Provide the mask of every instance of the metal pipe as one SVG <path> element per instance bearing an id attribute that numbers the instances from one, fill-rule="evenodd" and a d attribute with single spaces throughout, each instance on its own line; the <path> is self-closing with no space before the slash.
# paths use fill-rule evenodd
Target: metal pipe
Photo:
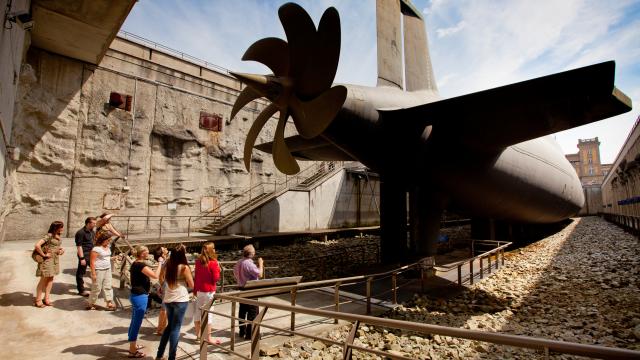
<path id="1" fill-rule="evenodd" d="M 397 304 L 397 274 L 395 271 L 392 275 L 392 281 L 393 299 L 393 304 Z"/>
<path id="2" fill-rule="evenodd" d="M 291 331 L 295 331 L 295 312 L 293 311 L 291 311 L 290 318 L 290 329 Z M 290 297 L 291 305 L 291 306 L 295 306 L 296 304 L 296 297 L 297 293 L 296 289 L 292 289 L 290 295 L 291 293 L 291 299 Z"/>
<path id="3" fill-rule="evenodd" d="M 371 314 L 371 283 L 372 279 L 370 276 L 368 279 L 367 277 L 366 288 L 366 299 L 367 297 L 366 304 L 366 314 Z"/>
<path id="4" fill-rule="evenodd" d="M 339 282 L 335 284 L 334 296 L 335 308 L 336 313 L 337 311 L 338 313 L 340 308 L 339 293 L 339 288 L 341 284 Z M 334 324 L 337 324 L 338 322 L 338 318 L 334 319 Z"/>

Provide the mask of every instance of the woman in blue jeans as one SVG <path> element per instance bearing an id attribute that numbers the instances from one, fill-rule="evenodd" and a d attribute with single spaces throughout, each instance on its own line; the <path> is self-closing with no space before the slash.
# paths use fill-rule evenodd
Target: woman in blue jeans
<path id="1" fill-rule="evenodd" d="M 160 257 L 159 264 L 155 272 L 148 266 L 144 262 L 149 254 L 149 249 L 145 246 L 138 246 L 136 249 L 136 259 L 130 268 L 131 290 L 130 301 L 132 305 L 132 317 L 128 332 L 129 349 L 129 353 L 128 357 L 133 358 L 141 358 L 146 357 L 146 354 L 139 350 L 143 348 L 143 345 L 137 346 L 137 338 L 147 306 L 149 290 L 150 290 L 150 278 L 154 279 L 158 279 L 164 260 Z"/>
<path id="2" fill-rule="evenodd" d="M 192 274 L 186 258 L 186 249 L 184 245 L 179 244 L 172 251 L 169 259 L 160 274 L 160 281 L 164 280 L 166 284 L 163 301 L 167 310 L 168 325 L 164 330 L 161 338 L 157 354 L 156 359 L 162 359 L 168 341 L 170 343 L 168 360 L 174 360 L 176 356 L 177 347 L 180 334 L 180 329 L 187 307 L 189 300 L 189 292 L 186 288 L 193 288 L 194 284 Z"/>

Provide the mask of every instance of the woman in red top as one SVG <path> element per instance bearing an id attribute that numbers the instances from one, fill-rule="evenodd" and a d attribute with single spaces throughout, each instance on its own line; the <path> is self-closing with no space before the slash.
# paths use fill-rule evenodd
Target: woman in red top
<path id="1" fill-rule="evenodd" d="M 203 244 L 201 253 L 195 264 L 194 296 L 196 296 L 196 308 L 194 320 L 196 336 L 199 342 L 201 336 L 200 331 L 201 308 L 211 303 L 216 290 L 216 284 L 220 277 L 220 267 L 217 260 L 217 256 L 213 242 L 207 242 Z M 211 324 L 213 320 L 213 314 L 208 312 L 208 321 L 205 329 L 206 341 L 211 343 L 213 342 L 210 335 L 211 331 Z M 216 344 L 220 344 L 220 340 L 216 340 Z"/>

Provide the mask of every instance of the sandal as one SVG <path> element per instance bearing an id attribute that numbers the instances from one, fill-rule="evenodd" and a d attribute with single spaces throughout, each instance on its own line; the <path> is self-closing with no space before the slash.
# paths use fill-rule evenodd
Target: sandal
<path id="1" fill-rule="evenodd" d="M 140 350 L 146 347 L 143 345 L 136 345 L 136 350 Z"/>
<path id="2" fill-rule="evenodd" d="M 42 303 L 46 306 L 53 306 L 50 300 L 43 300 Z"/>
<path id="3" fill-rule="evenodd" d="M 141 358 L 146 357 L 146 354 L 140 351 L 137 351 L 134 353 L 129 352 L 128 357 L 129 358 Z"/>
<path id="4" fill-rule="evenodd" d="M 110 303 L 108 304 L 107 305 L 107 310 L 110 311 L 115 311 L 116 309 L 116 308 L 115 304 L 111 303 Z"/>
<path id="5" fill-rule="evenodd" d="M 96 310 L 96 307 L 94 305 L 90 304 L 88 304 L 85 309 L 88 310 Z"/>
<path id="6" fill-rule="evenodd" d="M 44 308 L 46 305 L 41 301 L 35 301 L 34 304 L 34 306 L 40 308 Z"/>

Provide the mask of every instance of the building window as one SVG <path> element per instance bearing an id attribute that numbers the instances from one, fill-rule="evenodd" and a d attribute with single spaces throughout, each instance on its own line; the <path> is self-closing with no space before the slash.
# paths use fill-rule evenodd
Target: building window
<path id="1" fill-rule="evenodd" d="M 603 170 L 603 174 L 605 177 L 608 173 L 608 171 L 607 170 Z"/>
<path id="2" fill-rule="evenodd" d="M 590 157 L 588 160 L 589 165 L 590 164 L 592 164 L 592 160 Z"/>
<path id="3" fill-rule="evenodd" d="M 592 154 L 592 149 L 588 149 L 588 155 L 591 156 Z"/>
<path id="4" fill-rule="evenodd" d="M 594 171 L 593 167 L 589 167 L 589 175 L 594 175 Z"/>

